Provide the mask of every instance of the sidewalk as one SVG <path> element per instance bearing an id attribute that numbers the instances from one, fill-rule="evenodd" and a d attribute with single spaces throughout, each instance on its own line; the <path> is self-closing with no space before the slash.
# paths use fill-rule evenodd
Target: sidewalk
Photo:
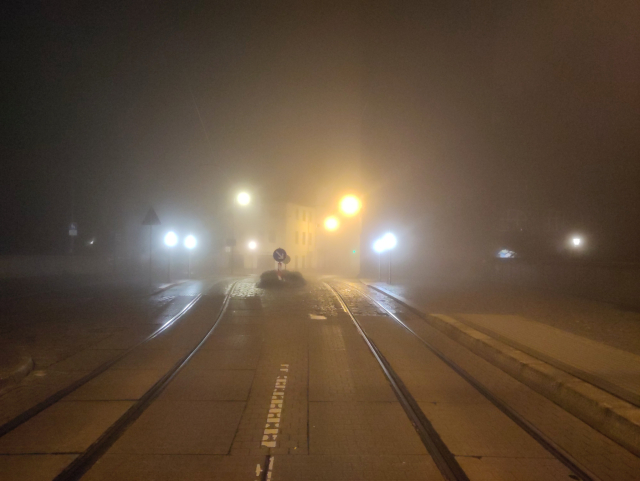
<path id="1" fill-rule="evenodd" d="M 585 337 L 554 327 L 530 317 L 530 312 L 518 313 L 487 313 L 485 305 L 479 313 L 469 313 L 471 306 L 466 305 L 466 312 L 435 312 L 426 300 L 429 296 L 420 296 L 418 288 L 374 282 L 370 284 L 400 296 L 412 302 L 423 312 L 445 320 L 449 317 L 459 321 L 491 337 L 599 387 L 635 405 L 640 407 L 640 356 Z M 571 299 L 566 302 L 575 301 Z"/>
<path id="2" fill-rule="evenodd" d="M 376 282 L 364 282 L 370 286 L 388 293 L 422 317 L 426 322 L 509 374 L 516 379 L 542 394 L 599 431 L 624 446 L 636 455 L 640 454 L 640 356 L 593 339 L 593 332 L 589 338 L 551 326 L 548 319 L 542 321 L 530 316 L 531 309 L 526 309 L 523 303 L 518 310 L 507 302 L 500 306 L 469 302 L 457 304 L 462 312 L 450 308 L 445 312 L 433 309 L 444 306 L 429 289 L 415 286 L 390 285 Z M 615 324 L 608 325 L 605 317 L 601 322 L 602 326 L 593 326 L 596 333 L 599 328 L 615 329 Z M 447 307 L 456 307 L 456 303 L 449 298 Z M 567 306 L 577 301 L 567 297 Z M 565 306 L 564 314 L 572 311 Z"/>
<path id="3" fill-rule="evenodd" d="M 636 355 L 519 316 L 509 315 L 490 315 L 456 314 L 453 317 L 478 330 L 517 349 L 557 367 L 601 388 L 635 405 L 640 407 L 640 356 Z"/>

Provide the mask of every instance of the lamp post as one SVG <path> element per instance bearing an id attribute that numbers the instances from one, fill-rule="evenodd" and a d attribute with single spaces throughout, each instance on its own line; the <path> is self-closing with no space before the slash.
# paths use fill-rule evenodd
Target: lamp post
<path id="1" fill-rule="evenodd" d="M 374 250 L 378 253 L 379 257 L 379 280 L 381 280 L 381 254 L 385 251 L 389 251 L 388 258 L 388 283 L 391 284 L 392 282 L 392 272 L 391 251 L 395 248 L 397 244 L 397 240 L 395 236 L 391 233 L 386 233 L 383 237 L 374 242 Z"/>
<path id="2" fill-rule="evenodd" d="M 174 231 L 170 231 L 165 235 L 164 240 L 165 245 L 168 247 L 168 282 L 172 281 L 171 280 L 171 251 L 173 247 L 177 244 L 178 238 Z"/>
<path id="3" fill-rule="evenodd" d="M 232 209 L 232 227 L 232 241 L 230 246 L 230 266 L 231 274 L 234 275 L 234 254 L 235 256 L 234 248 L 237 244 L 237 240 L 235 238 L 236 233 L 235 230 L 235 222 L 236 218 L 235 213 L 235 209 Z M 251 202 L 251 196 L 247 191 L 242 191 L 236 194 L 235 203 L 241 207 L 247 207 Z"/>
<path id="4" fill-rule="evenodd" d="M 389 251 L 388 262 L 388 282 L 391 286 L 392 282 L 392 272 L 391 251 L 395 248 L 397 244 L 397 239 L 392 233 L 388 233 L 383 236 L 382 240 L 385 246 L 385 249 Z"/>
<path id="5" fill-rule="evenodd" d="M 188 278 L 191 278 L 191 254 L 193 250 L 196 246 L 197 242 L 196 238 L 192 235 L 188 235 L 185 239 L 184 244 L 185 248 L 187 248 L 188 252 Z"/>
<path id="6" fill-rule="evenodd" d="M 378 281 L 381 281 L 381 257 L 382 253 L 385 249 L 384 243 L 382 239 L 379 239 L 374 242 L 373 249 L 377 252 L 378 256 Z"/>

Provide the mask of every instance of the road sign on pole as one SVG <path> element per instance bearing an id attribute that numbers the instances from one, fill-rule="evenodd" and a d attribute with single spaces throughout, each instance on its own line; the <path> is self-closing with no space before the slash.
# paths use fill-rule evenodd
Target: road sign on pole
<path id="1" fill-rule="evenodd" d="M 77 236 L 78 232 L 78 228 L 76 223 L 75 222 L 71 222 L 69 228 L 69 236 L 73 237 Z"/>
<path id="2" fill-rule="evenodd" d="M 160 225 L 161 223 L 153 207 L 150 207 L 148 211 L 143 220 L 142 225 L 149 226 Z"/>
<path id="3" fill-rule="evenodd" d="M 279 263 L 283 262 L 286 258 L 287 254 L 285 250 L 281 248 L 277 248 L 273 253 L 273 259 Z"/>

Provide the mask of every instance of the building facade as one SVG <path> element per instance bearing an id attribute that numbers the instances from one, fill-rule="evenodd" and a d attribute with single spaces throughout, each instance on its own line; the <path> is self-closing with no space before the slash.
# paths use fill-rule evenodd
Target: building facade
<path id="1" fill-rule="evenodd" d="M 286 250 L 291 259 L 288 269 L 310 272 L 317 270 L 317 248 L 319 219 L 315 207 L 291 203 L 257 203 L 251 205 L 236 207 L 231 218 L 227 238 L 235 240 L 235 245 L 227 247 L 229 261 L 239 270 L 256 273 L 275 268 L 276 264 L 272 256 L 275 249 L 282 248 Z"/>

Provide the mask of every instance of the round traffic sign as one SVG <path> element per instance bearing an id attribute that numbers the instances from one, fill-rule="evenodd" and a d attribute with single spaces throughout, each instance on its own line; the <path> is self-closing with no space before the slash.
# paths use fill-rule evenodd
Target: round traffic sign
<path id="1" fill-rule="evenodd" d="M 290 263 L 291 261 L 291 257 L 288 255 L 287 254 L 285 258 L 282 262 L 286 265 Z"/>
<path id="2" fill-rule="evenodd" d="M 280 262 L 284 261 L 287 256 L 287 254 L 285 250 L 281 248 L 277 248 L 273 253 L 273 257 L 275 261 Z"/>

